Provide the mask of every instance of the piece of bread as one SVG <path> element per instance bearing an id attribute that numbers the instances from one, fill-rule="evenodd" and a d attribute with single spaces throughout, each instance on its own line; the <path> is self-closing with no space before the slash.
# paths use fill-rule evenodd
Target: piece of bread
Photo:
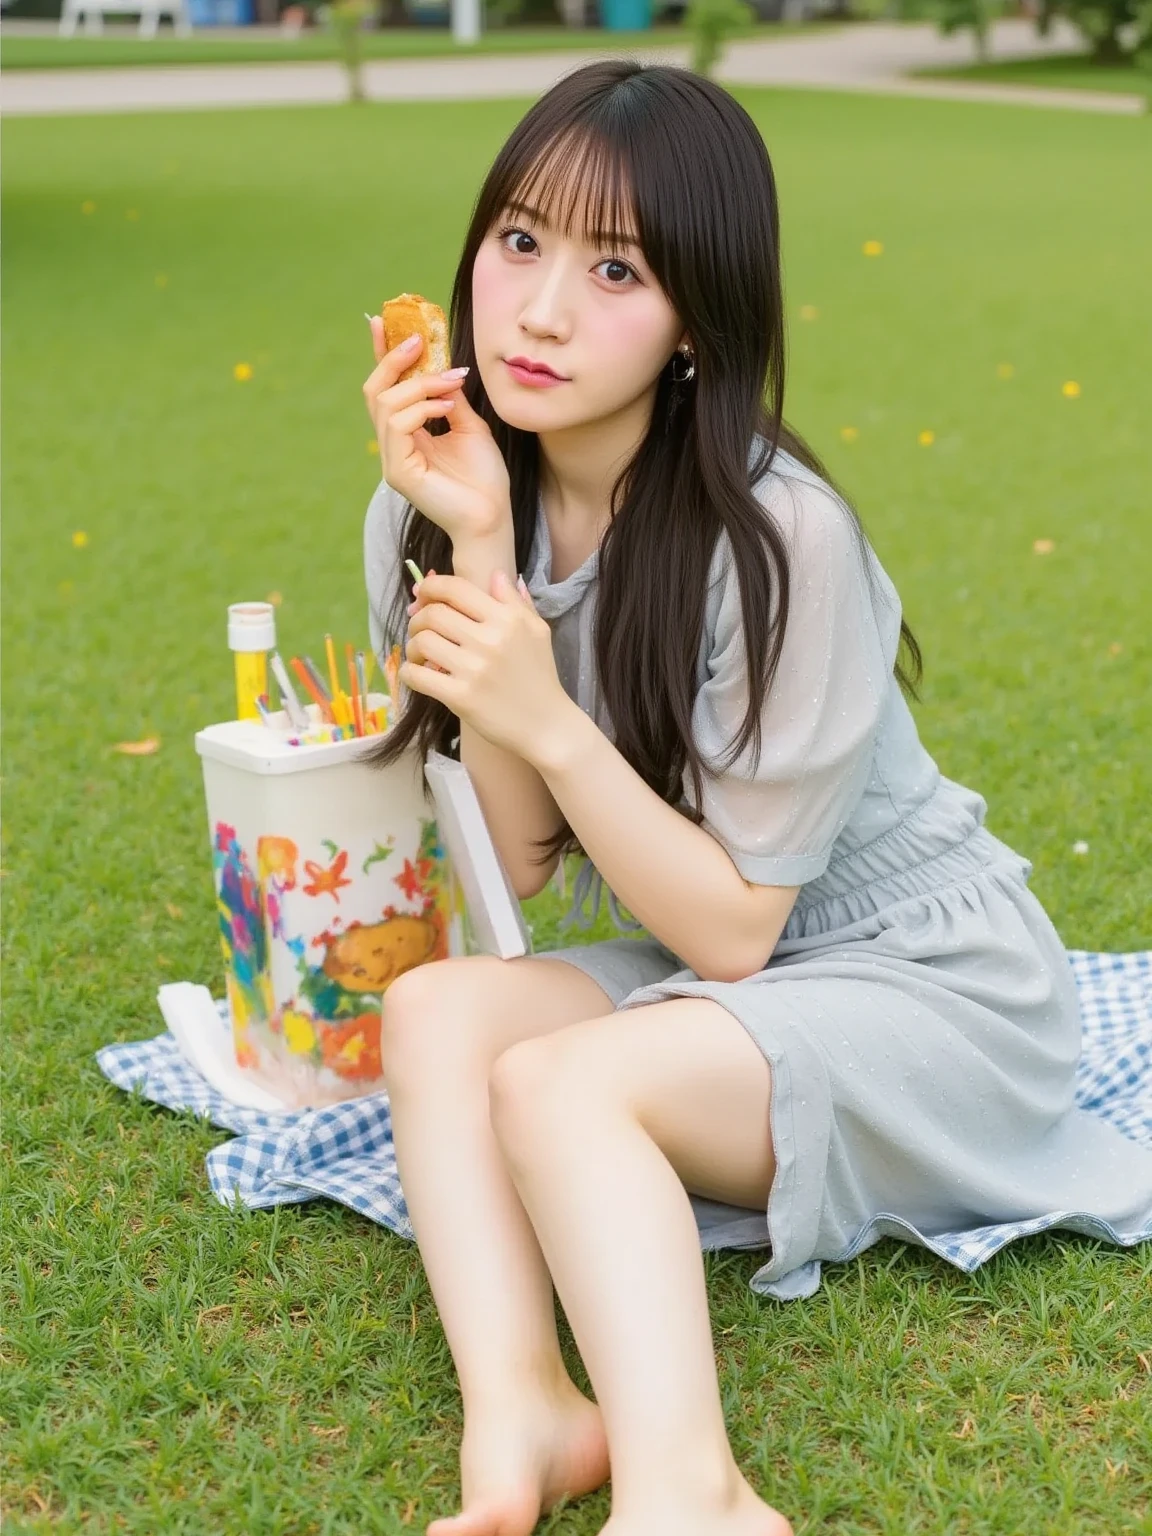
<path id="1" fill-rule="evenodd" d="M 418 374 L 444 372 L 450 367 L 450 359 L 447 322 L 443 309 L 418 294 L 405 292 L 385 302 L 382 308 L 385 347 L 389 352 L 412 334 L 418 334 L 424 339 L 424 347 L 417 360 L 400 375 L 398 382 Z"/>

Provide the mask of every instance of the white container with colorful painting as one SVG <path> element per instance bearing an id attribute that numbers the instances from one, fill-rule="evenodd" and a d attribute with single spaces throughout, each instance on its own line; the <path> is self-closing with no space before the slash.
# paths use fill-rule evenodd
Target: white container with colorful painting
<path id="1" fill-rule="evenodd" d="M 440 840 L 415 753 L 382 770 L 364 761 L 371 740 L 358 739 L 290 746 L 286 717 L 273 717 L 283 734 L 258 721 L 238 720 L 206 727 L 194 738 L 203 768 L 227 992 L 237 1063 L 289 1105 L 314 1107 L 381 1090 L 380 1018 L 382 994 L 396 977 L 422 963 L 467 952 L 463 894 Z"/>

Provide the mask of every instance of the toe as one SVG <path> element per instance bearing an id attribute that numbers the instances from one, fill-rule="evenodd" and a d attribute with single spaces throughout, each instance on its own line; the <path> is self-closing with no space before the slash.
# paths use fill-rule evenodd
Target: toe
<path id="1" fill-rule="evenodd" d="M 530 1496 L 519 1497 L 513 1496 L 505 1499 L 489 1499 L 474 1503 L 457 1515 L 436 1520 L 427 1527 L 426 1536 L 530 1536 L 539 1518 L 539 1501 L 533 1502 Z"/>

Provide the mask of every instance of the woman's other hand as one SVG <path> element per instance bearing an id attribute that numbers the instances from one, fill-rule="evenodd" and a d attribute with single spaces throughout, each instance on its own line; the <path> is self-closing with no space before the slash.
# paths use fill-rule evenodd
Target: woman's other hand
<path id="1" fill-rule="evenodd" d="M 426 575 L 410 621 L 400 679 L 409 689 L 438 699 L 495 746 L 505 748 L 532 764 L 538 745 L 555 740 L 576 707 L 560 683 L 553 654 L 550 625 L 538 615 L 526 588 L 513 585 L 502 571 L 494 575 L 489 594 L 462 577 Z"/>

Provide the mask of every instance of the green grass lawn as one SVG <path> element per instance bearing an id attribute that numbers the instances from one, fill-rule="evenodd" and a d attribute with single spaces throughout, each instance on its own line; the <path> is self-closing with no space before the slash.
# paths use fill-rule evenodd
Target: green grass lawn
<path id="1" fill-rule="evenodd" d="M 963 80 L 999 84 L 1023 85 L 1064 90 L 1081 90 L 1142 95 L 1152 93 L 1152 73 L 1139 68 L 1131 58 L 1114 65 L 1094 64 L 1086 53 L 1043 58 L 1007 60 L 943 69 L 916 71 L 918 77 Z"/>
<path id="2" fill-rule="evenodd" d="M 225 604 L 278 591 L 281 649 L 314 649 L 324 631 L 365 636 L 361 519 L 378 474 L 359 388 L 372 362 L 363 313 L 404 287 L 444 300 L 477 182 L 525 104 L 494 102 L 10 121 L 5 126 L 4 679 L 7 1358 L 3 1389 L 7 1529 L 17 1532 L 405 1533 L 454 1506 L 460 1400 L 416 1247 L 332 1204 L 235 1214 L 212 1200 L 201 1161 L 224 1133 L 118 1093 L 96 1071 L 94 1049 L 158 1032 L 157 985 L 185 977 L 221 988 L 206 821 L 192 732 L 231 708 Z M 741 92 L 772 148 L 782 189 L 792 373 L 790 412 L 853 494 L 927 656 L 920 731 L 945 772 L 987 796 L 989 828 L 1034 860 L 1033 886 L 1070 947 L 1147 947 L 1152 893 L 1148 757 L 1152 662 L 1147 620 L 1147 357 L 1152 204 L 1133 195 L 1152 169 L 1143 121 L 823 93 Z M 802 1533 L 1111 1536 L 1152 1530 L 1152 1377 L 1147 1350 L 1152 1248 L 1123 1251 L 1066 1233 L 1018 1243 L 971 1276 L 890 1240 L 835 1268 L 812 1300 L 779 1305 L 746 1289 L 762 1251 L 707 1257 L 726 1414 L 742 1467 Z M 543 1530 L 592 1536 L 608 1514 L 604 1491 L 544 1522 Z M 530 905 L 538 946 L 553 943 L 559 906 L 550 892 Z M 163 745 L 153 757 L 116 756 L 111 744 L 156 733 Z"/>
<path id="3" fill-rule="evenodd" d="M 165 30 L 156 39 L 140 39 L 132 26 L 106 23 L 104 36 L 60 38 L 55 36 L 7 34 L 0 40 L 0 65 L 6 69 L 221 63 L 243 63 L 332 60 L 340 57 L 334 36 L 320 29 L 310 29 L 296 36 L 216 37 L 207 28 L 184 40 Z M 682 26 L 669 24 L 634 32 L 608 31 L 599 28 L 571 29 L 563 26 L 524 28 L 497 28 L 484 34 L 475 45 L 456 45 L 447 29 L 424 26 L 364 33 L 365 59 L 393 59 L 598 49 L 619 51 L 688 45 L 688 37 Z M 793 23 L 757 24 L 739 33 L 743 37 L 790 35 L 817 25 Z"/>

